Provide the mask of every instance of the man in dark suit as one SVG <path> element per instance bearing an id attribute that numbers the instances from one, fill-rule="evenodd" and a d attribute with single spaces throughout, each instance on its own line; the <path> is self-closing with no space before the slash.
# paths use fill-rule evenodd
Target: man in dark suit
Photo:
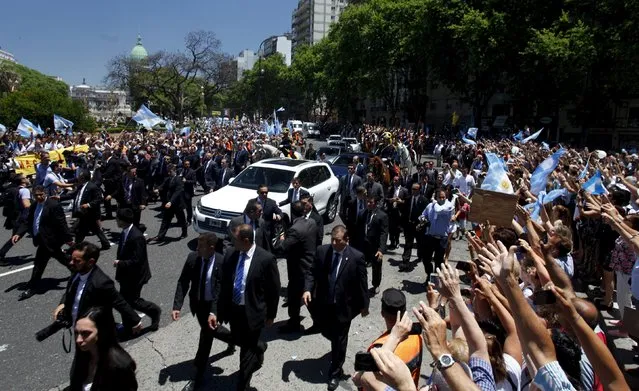
<path id="1" fill-rule="evenodd" d="M 287 199 L 280 202 L 279 205 L 280 207 L 300 200 L 304 196 L 310 194 L 306 189 L 302 188 L 300 182 L 299 178 L 296 177 L 292 179 L 291 184 L 292 187 L 288 189 L 287 194 Z"/>
<path id="2" fill-rule="evenodd" d="M 417 173 L 411 175 L 409 172 L 408 168 L 404 168 L 402 171 L 402 175 L 400 179 L 400 183 L 404 188 L 409 189 L 411 188 L 412 184 L 418 182 L 418 177 Z"/>
<path id="3" fill-rule="evenodd" d="M 130 325 L 132 334 L 139 332 L 142 328 L 140 317 L 116 289 L 114 283 L 96 264 L 100 254 L 99 247 L 89 242 L 84 242 L 74 245 L 69 267 L 75 272 L 69 280 L 64 294 L 59 304 L 54 311 L 54 319 L 62 312 L 65 318 L 74 324 L 89 308 L 98 306 L 117 310 L 120 314 L 125 325 Z"/>
<path id="4" fill-rule="evenodd" d="M 117 187 L 115 193 L 108 195 L 104 200 L 109 200 L 114 197 L 117 200 L 119 208 L 124 208 L 131 209 L 134 215 L 134 219 L 133 224 L 144 232 L 147 228 L 140 224 L 142 210 L 146 209 L 146 193 L 144 181 L 137 176 L 137 168 L 134 166 L 128 166 L 126 174 L 122 180 L 121 185 Z"/>
<path id="5" fill-rule="evenodd" d="M 408 191 L 400 183 L 400 177 L 396 175 L 393 179 L 393 184 L 388 188 L 386 196 L 386 210 L 388 215 L 389 223 L 390 245 L 389 250 L 395 250 L 399 245 L 400 229 L 402 221 L 401 222 L 401 217 L 403 210 L 404 199 L 408 196 Z"/>
<path id="6" fill-rule="evenodd" d="M 303 300 L 306 305 L 312 304 L 317 312 L 323 314 L 315 321 L 320 321 L 319 326 L 324 336 L 331 341 L 331 360 L 328 387 L 331 391 L 337 389 L 340 380 L 343 376 L 343 366 L 345 359 L 351 321 L 360 313 L 363 317 L 368 315 L 369 302 L 366 264 L 362 253 L 348 245 L 348 233 L 343 225 L 336 225 L 331 232 L 331 244 L 318 246 L 310 273 L 306 275 Z"/>
<path id="7" fill-rule="evenodd" d="M 301 201 L 296 201 L 291 206 L 291 215 L 293 219 L 292 225 L 288 229 L 285 234 L 283 233 L 276 244 L 275 248 L 280 250 L 285 254 L 287 262 L 288 285 L 287 289 L 288 297 L 288 309 L 289 319 L 286 325 L 281 327 L 280 331 L 286 333 L 297 332 L 301 331 L 302 327 L 300 323 L 300 314 L 301 298 L 304 291 L 304 280 L 306 275 L 310 270 L 317 247 L 316 242 L 317 233 L 316 235 L 317 226 L 313 220 L 305 218 L 304 207 Z"/>
<path id="8" fill-rule="evenodd" d="M 239 143 L 239 150 L 236 152 L 234 162 L 235 173 L 236 175 L 240 173 L 247 166 L 249 162 L 249 154 L 244 143 Z"/>
<path id="9" fill-rule="evenodd" d="M 160 229 L 158 235 L 148 240 L 148 242 L 155 241 L 159 242 L 164 240 L 173 217 L 176 216 L 178 223 L 181 227 L 182 231 L 180 238 L 187 237 L 187 227 L 184 212 L 184 189 L 182 179 L 177 176 L 175 166 L 171 164 L 168 169 L 168 177 L 163 184 L 161 191 L 166 202 L 163 206 L 163 214 Z"/>
<path id="10" fill-rule="evenodd" d="M 199 171 L 201 174 L 202 179 L 200 181 L 205 193 L 208 193 L 214 189 L 215 189 L 216 177 L 218 170 L 218 165 L 215 161 L 211 153 L 206 153 L 204 161 Z"/>
<path id="11" fill-rule="evenodd" d="M 304 217 L 305 219 L 314 221 L 317 228 L 316 231 L 317 238 L 316 241 L 316 246 L 321 245 L 323 240 L 324 233 L 324 229 L 323 218 L 314 206 L 314 199 L 310 194 L 306 194 L 301 197 L 301 202 L 304 208 Z"/>
<path id="12" fill-rule="evenodd" d="M 269 188 L 264 184 L 260 184 L 257 191 L 258 194 L 257 201 L 262 207 L 262 215 L 266 224 L 265 228 L 267 237 L 269 241 L 273 240 L 275 233 L 275 224 L 282 221 L 282 211 L 273 199 L 268 198 Z"/>
<path id="13" fill-rule="evenodd" d="M 409 264 L 413 247 L 413 241 L 417 242 L 418 259 L 421 260 L 421 251 L 420 240 L 423 235 L 419 235 L 416 231 L 420 216 L 428 204 L 428 200 L 420 192 L 420 185 L 417 183 L 413 183 L 411 190 L 411 195 L 405 200 L 404 205 L 403 221 L 405 242 L 403 255 L 402 256 L 402 263 L 399 268 L 400 271 L 405 271 L 409 270 Z"/>
<path id="14" fill-rule="evenodd" d="M 340 214 L 343 220 L 348 206 L 356 197 L 356 191 L 357 187 L 361 186 L 362 180 L 355 172 L 355 164 L 349 164 L 348 169 L 348 174 L 340 179 Z"/>
<path id="15" fill-rule="evenodd" d="M 35 186 L 33 193 L 36 202 L 31 204 L 27 218 L 21 222 L 20 226 L 12 237 L 14 245 L 27 231 L 32 235 L 34 244 L 37 248 L 31 277 L 26 290 L 20 295 L 19 300 L 24 300 L 33 296 L 45 270 L 50 258 L 53 257 L 65 267 L 69 268 L 68 260 L 61 248 L 63 244 L 73 245 L 72 237 L 68 227 L 63 209 L 57 201 L 47 197 L 45 188 L 41 186 Z"/>
<path id="16" fill-rule="evenodd" d="M 103 155 L 105 162 L 103 166 L 102 179 L 105 190 L 105 194 L 112 194 L 121 181 L 123 163 L 119 158 L 119 154 L 109 151 L 105 151 Z M 113 218 L 113 210 L 111 202 L 105 200 L 105 208 L 106 218 L 111 219 Z"/>
<path id="17" fill-rule="evenodd" d="M 217 178 L 216 182 L 215 191 L 229 184 L 229 179 L 235 176 L 233 169 L 229 168 L 228 164 L 226 159 L 221 159 L 219 171 L 217 174 Z"/>
<path id="18" fill-rule="evenodd" d="M 280 287 L 280 278 L 275 256 L 255 245 L 253 238 L 254 230 L 249 224 L 241 224 L 233 229 L 234 248 L 225 255 L 223 270 L 215 284 L 216 293 L 213 298 L 210 322 L 214 327 L 219 323 L 229 322 L 234 341 L 241 347 L 239 377 L 237 387 L 238 391 L 248 391 L 252 374 L 262 366 L 267 345 L 259 339 L 262 329 L 272 325 L 277 313 Z"/>
<path id="19" fill-rule="evenodd" d="M 375 176 L 371 171 L 367 175 L 367 180 L 364 186 L 367 191 L 367 196 L 375 197 L 378 207 L 382 207 L 384 203 L 384 192 L 383 188 L 381 184 L 375 180 Z"/>
<path id="20" fill-rule="evenodd" d="M 102 202 L 102 194 L 100 189 L 94 183 L 90 181 L 90 173 L 83 169 L 79 174 L 77 179 L 78 181 L 77 190 L 73 196 L 72 217 L 76 218 L 73 229 L 75 233 L 75 242 L 82 242 L 89 232 L 93 232 L 98 236 L 103 250 L 108 250 L 110 247 L 110 243 L 100 226 L 100 216 L 101 218 L 100 206 Z"/>
<path id="21" fill-rule="evenodd" d="M 129 209 L 124 209 L 120 208 L 116 213 L 118 225 L 122 230 L 117 252 L 117 259 L 113 262 L 116 269 L 115 280 L 120 283 L 120 292 L 123 297 L 131 307 L 149 316 L 151 320 L 150 330 L 158 330 L 161 313 L 160 307 L 153 303 L 145 300 L 140 297 L 143 286 L 150 280 L 151 276 L 147 253 L 146 242 L 142 232 L 133 224 L 134 216 L 133 212 Z"/>
<path id="22" fill-rule="evenodd" d="M 236 227 L 243 224 L 247 224 L 253 227 L 254 231 L 254 241 L 257 246 L 270 252 L 272 248 L 271 242 L 267 236 L 266 224 L 262 216 L 263 210 L 261 204 L 255 199 L 250 199 L 247 203 L 243 214 L 230 220 L 228 228 L 228 235 L 224 242 L 224 253 L 229 248 L 233 246 L 233 237 L 232 233 Z"/>
<path id="23" fill-rule="evenodd" d="M 192 220 L 192 199 L 195 194 L 195 186 L 197 181 L 196 174 L 195 170 L 191 168 L 191 161 L 186 159 L 183 163 L 183 167 L 180 173 L 179 177 L 181 177 L 183 181 L 184 189 L 184 199 L 186 210 L 186 215 L 187 225 L 190 225 Z"/>
<path id="24" fill-rule="evenodd" d="M 369 194 L 367 197 L 367 209 L 362 219 L 360 219 L 359 233 L 363 239 L 363 248 L 366 262 L 371 264 L 372 268 L 372 282 L 371 295 L 379 294 L 379 285 L 381 284 L 383 255 L 387 248 L 386 244 L 388 237 L 388 215 L 377 206 L 377 198 Z"/>
<path id="25" fill-rule="evenodd" d="M 363 252 L 363 237 L 359 233 L 358 228 L 363 220 L 366 209 L 366 200 L 367 194 L 366 189 L 362 186 L 356 187 L 356 198 L 350 202 L 347 208 L 347 214 L 344 223 L 349 233 L 349 245 L 354 248 Z"/>
<path id="26" fill-rule="evenodd" d="M 230 330 L 218 324 L 213 327 L 209 321 L 216 281 L 216 275 L 222 271 L 223 259 L 222 254 L 216 253 L 215 250 L 218 239 L 214 233 L 204 233 L 198 237 L 197 251 L 189 253 L 177 283 L 172 313 L 172 318 L 175 322 L 180 319 L 180 314 L 185 298 L 188 294 L 191 313 L 196 317 L 200 326 L 200 335 L 197 352 L 194 361 L 196 372 L 194 379 L 184 387 L 184 391 L 195 390 L 203 385 L 205 373 L 214 337 L 228 343 L 226 354 L 233 354 L 235 348 L 231 341 Z"/>

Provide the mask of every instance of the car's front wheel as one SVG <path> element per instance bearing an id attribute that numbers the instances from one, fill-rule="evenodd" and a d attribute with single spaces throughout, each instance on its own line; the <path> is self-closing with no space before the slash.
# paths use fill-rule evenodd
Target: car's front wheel
<path id="1" fill-rule="evenodd" d="M 334 193 L 329 199 L 326 210 L 324 216 L 325 223 L 332 223 L 335 219 L 337 215 L 338 209 L 338 205 L 339 201 L 337 196 Z"/>

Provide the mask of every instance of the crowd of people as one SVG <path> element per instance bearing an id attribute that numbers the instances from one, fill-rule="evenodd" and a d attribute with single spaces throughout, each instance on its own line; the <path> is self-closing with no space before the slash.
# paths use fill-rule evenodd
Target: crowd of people
<path id="1" fill-rule="evenodd" d="M 624 324 L 624 316 L 639 298 L 638 156 L 624 151 L 606 154 L 585 149 L 542 146 L 535 142 L 481 139 L 472 144 L 441 136 L 430 137 L 417 131 L 364 127 L 357 136 L 361 143 L 399 165 L 403 162 L 386 133 L 410 148 L 415 169 L 398 169 L 387 184 L 374 164 L 355 157 L 339 184 L 341 223 L 332 228 L 330 244 L 323 244 L 324 225 L 313 205 L 313 198 L 294 177 L 286 200 L 278 204 L 268 197 L 268 185 L 260 185 L 241 215 L 230 221 L 228 236 L 223 240 L 212 233 L 200 234 L 196 251 L 188 254 L 177 284 L 171 317 L 178 322 L 186 296 L 201 328 L 193 378 L 184 389 L 201 389 L 207 382 L 206 368 L 214 338 L 226 342 L 228 355 L 241 348 L 237 390 L 249 390 L 253 374 L 263 365 L 268 345 L 259 338 L 264 328 L 272 325 L 278 310 L 281 284 L 276 258 L 286 258 L 288 321 L 279 329 L 283 333 L 320 333 L 330 341 L 331 358 L 326 387 L 335 391 L 343 379 L 350 326 L 355 316 L 369 316 L 370 299 L 379 295 L 387 331 L 356 357 L 352 381 L 361 389 L 410 391 L 418 389 L 483 390 L 629 390 L 623 373 L 606 345 L 607 337 L 634 336 L 635 325 Z M 286 135 L 269 137 L 248 126 L 195 130 L 187 135 L 151 133 L 52 135 L 27 140 L 5 133 L 0 149 L 9 170 L 21 169 L 14 158 L 30 153 L 40 156 L 33 175 L 12 173 L 4 197 L 5 228 L 12 230 L 12 237 L 0 250 L 0 263 L 11 265 L 5 255 L 29 232 L 37 249 L 31 278 L 18 300 L 29 300 L 36 292 L 51 256 L 70 270 L 70 279 L 53 318 L 75 330 L 76 352 L 71 374 L 71 390 L 137 389 L 135 362 L 117 342 L 143 330 L 139 312 L 149 315 L 151 331 L 157 330 L 163 309 L 140 296 L 151 276 L 146 245 L 164 241 L 174 216 L 185 238 L 192 216 L 192 200 L 199 185 L 206 194 L 227 185 L 229 179 L 251 164 L 255 151 L 263 144 L 282 146 L 285 152 L 301 148 Z M 498 226 L 487 221 L 470 223 L 474 194 L 494 166 L 491 156 L 497 156 L 518 203 L 510 226 Z M 424 295 L 418 306 L 408 309 L 405 293 L 392 287 L 381 292 L 385 254 L 400 247 L 402 235 L 404 246 L 399 271 L 410 274 L 421 263 L 425 269 Z M 117 252 L 115 283 L 96 265 L 101 251 L 112 246 L 102 230 L 102 219 L 115 218 L 121 231 Z M 159 232 L 146 240 L 141 215 L 153 202 L 159 202 L 163 212 Z M 606 334 L 599 327 L 601 310 L 614 312 L 616 302 L 620 318 Z M 64 161 L 51 161 L 50 151 L 76 145 L 88 145 L 88 153 L 66 153 Z M 454 240 L 467 241 L 468 257 L 454 264 L 449 254 Z M 433 372 L 425 385 L 420 383 L 424 347 L 432 357 Z M 300 324 L 300 310 L 306 306 L 314 325 L 306 331 Z M 116 334 L 112 308 L 121 313 L 123 323 Z M 67 202 L 75 222 L 69 228 L 63 207 Z M 96 235 L 102 247 L 84 240 L 90 234 Z M 595 176 L 601 177 L 596 190 L 587 184 Z M 577 294 L 598 286 L 588 298 Z M 288 219 L 279 207 L 290 204 Z M 539 185 L 538 169 L 548 171 Z M 548 160 L 558 155 L 549 171 Z"/>

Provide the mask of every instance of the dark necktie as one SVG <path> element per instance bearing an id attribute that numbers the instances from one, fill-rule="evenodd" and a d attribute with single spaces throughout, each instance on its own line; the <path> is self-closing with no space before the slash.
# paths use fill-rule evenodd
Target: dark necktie
<path id="1" fill-rule="evenodd" d="M 335 252 L 333 256 L 329 278 L 329 296 L 331 305 L 335 300 L 335 288 L 338 271 L 338 267 L 339 263 L 340 255 L 339 253 Z"/>
<path id="2" fill-rule="evenodd" d="M 200 284 L 199 288 L 200 292 L 200 296 L 199 296 L 201 301 L 206 301 L 205 291 L 206 287 L 206 283 L 208 275 L 208 270 L 210 266 L 211 259 L 209 258 L 208 260 L 204 261 L 204 266 L 202 272 L 202 274 L 200 280 Z"/>

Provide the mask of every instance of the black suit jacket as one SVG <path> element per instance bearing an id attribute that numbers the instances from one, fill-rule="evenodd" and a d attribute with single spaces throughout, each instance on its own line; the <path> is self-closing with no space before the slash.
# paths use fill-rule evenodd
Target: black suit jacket
<path id="1" fill-rule="evenodd" d="M 218 167 L 217 163 L 216 163 L 214 158 L 212 158 L 204 162 L 203 163 L 200 169 L 204 170 L 203 177 L 205 182 L 209 187 L 214 188 L 217 181 Z"/>
<path id="2" fill-rule="evenodd" d="M 123 285 L 137 286 L 146 284 L 151 279 L 151 273 L 149 265 L 146 245 L 146 241 L 141 231 L 136 226 L 132 225 L 124 242 L 122 242 L 123 238 L 121 238 L 118 247 L 116 256 L 119 261 L 116 270 L 115 279 Z"/>
<path id="3" fill-rule="evenodd" d="M 167 178 L 163 184 L 161 189 L 161 193 L 164 193 L 166 201 L 171 203 L 171 208 L 176 209 L 185 209 L 184 196 L 184 188 L 182 178 L 176 175 L 175 176 Z"/>
<path id="4" fill-rule="evenodd" d="M 404 206 L 404 210 L 402 216 L 405 223 L 412 223 L 414 224 L 418 222 L 419 217 L 422 213 L 428 204 L 428 200 L 423 195 L 419 195 L 414 203 L 412 213 L 411 212 L 411 208 L 412 196 L 409 195 L 405 200 Z"/>
<path id="5" fill-rule="evenodd" d="M 90 307 L 99 306 L 115 309 L 121 314 L 124 324 L 131 327 L 135 326 L 140 322 L 140 318 L 135 311 L 122 297 L 115 287 L 114 283 L 98 266 L 94 266 L 84 288 L 79 304 L 78 313 L 78 320 Z M 76 292 L 71 291 L 74 286 L 74 280 L 80 276 L 76 272 L 69 280 L 64 294 L 59 304 L 64 304 L 64 312 L 66 318 L 72 320 L 72 310 Z"/>
<path id="6" fill-rule="evenodd" d="M 258 247 L 265 249 L 267 251 L 271 251 L 272 247 L 270 240 L 268 236 L 268 231 L 264 219 L 260 218 L 256 223 L 254 241 Z M 224 250 L 233 246 L 232 237 L 232 233 L 235 228 L 239 225 L 244 224 L 244 213 L 242 215 L 235 217 L 229 221 L 228 230 L 228 235 L 224 242 Z"/>
<path id="7" fill-rule="evenodd" d="M 272 199 L 268 198 L 264 201 L 263 208 L 263 213 L 262 215 L 265 222 L 269 224 L 273 222 L 273 216 L 274 214 L 282 216 L 282 212 L 277 203 Z M 258 196 L 258 202 L 260 201 Z"/>
<path id="8" fill-rule="evenodd" d="M 183 180 L 184 192 L 187 195 L 194 196 L 195 190 L 194 188 L 197 180 L 196 175 L 196 171 L 191 168 L 186 169 L 182 169 L 180 175 Z"/>
<path id="9" fill-rule="evenodd" d="M 200 285 L 203 271 L 204 261 L 196 252 L 191 252 L 187 257 L 178 281 L 174 297 L 173 310 L 181 310 L 186 296 L 188 293 L 191 313 L 194 314 L 199 311 L 207 311 L 212 312 L 211 307 L 211 302 L 202 301 L 200 297 Z M 222 267 L 224 259 L 222 254 L 216 253 L 211 280 L 211 297 L 219 293 L 219 289 L 216 290 L 216 285 L 221 277 L 215 277 L 222 272 Z"/>
<path id="10" fill-rule="evenodd" d="M 267 319 L 275 319 L 279 303 L 280 279 L 276 258 L 270 253 L 256 246 L 251 261 L 246 280 L 245 295 L 245 308 L 249 330 L 258 330 L 263 327 Z M 212 305 L 212 312 L 217 315 L 218 319 L 222 322 L 230 321 L 233 295 L 233 288 L 240 252 L 232 248 L 225 256 L 222 272 L 215 276 L 219 279 L 213 284 L 216 291 Z"/>
<path id="11" fill-rule="evenodd" d="M 36 202 L 32 203 L 26 221 L 22 222 L 15 235 L 22 235 L 28 231 L 33 236 L 34 246 L 43 245 L 51 251 L 58 249 L 65 243 L 71 242 L 73 239 L 68 227 L 63 209 L 57 201 L 48 197 L 44 204 L 40 219 L 39 232 L 36 237 L 33 232 L 33 224 L 35 217 L 35 211 L 38 204 Z"/>
<path id="12" fill-rule="evenodd" d="M 235 176 L 234 174 L 234 170 L 228 167 L 224 169 L 220 168 L 217 174 L 216 187 L 216 189 L 218 189 L 225 186 L 229 184 L 229 179 Z"/>
<path id="13" fill-rule="evenodd" d="M 98 186 L 92 182 L 87 182 L 86 186 L 78 186 L 76 191 L 71 195 L 73 202 L 72 216 L 78 218 L 85 218 L 93 220 L 99 220 L 101 215 L 100 206 L 102 202 L 102 192 Z M 84 187 L 84 191 L 80 200 L 80 205 L 77 205 L 76 200 L 83 187 Z M 79 206 L 84 204 L 88 204 L 91 206 L 87 209 L 83 209 Z"/>
<path id="14" fill-rule="evenodd" d="M 338 321 L 342 323 L 350 322 L 354 318 L 363 310 L 369 307 L 368 285 L 366 263 L 362 253 L 350 246 L 346 246 L 342 254 L 342 258 L 335 284 L 335 301 Z M 314 293 L 313 301 L 319 307 L 320 313 L 324 313 L 326 307 L 333 304 L 329 297 L 329 278 L 333 257 L 333 246 L 328 244 L 317 247 L 311 272 L 306 275 L 305 290 Z"/>
<path id="15" fill-rule="evenodd" d="M 387 194 L 386 196 L 387 200 L 386 205 L 388 213 L 397 212 L 403 212 L 403 205 L 398 203 L 396 208 L 393 208 L 393 202 L 389 200 L 394 198 L 395 188 L 394 186 L 390 186 L 387 190 Z M 409 194 L 407 189 L 400 185 L 398 198 L 404 200 Z"/>
<path id="16" fill-rule="evenodd" d="M 130 207 L 134 209 L 139 209 L 141 205 L 145 204 L 146 193 L 144 181 L 140 178 L 136 177 L 133 182 L 131 189 L 131 202 Z M 126 178 L 123 178 L 120 184 L 111 195 L 112 197 L 116 199 L 118 203 L 124 206 L 130 206 L 126 201 L 126 189 L 125 191 Z"/>
<path id="17" fill-rule="evenodd" d="M 317 225 L 313 219 L 306 219 L 303 217 L 299 217 L 294 220 L 292 225 L 288 229 L 285 234 L 285 239 L 277 242 L 275 248 L 281 250 L 286 256 L 288 262 L 299 266 L 299 270 L 304 274 L 310 270 L 315 254 L 317 246 L 316 242 L 317 234 Z"/>
<path id="18" fill-rule="evenodd" d="M 287 194 L 287 199 L 280 202 L 278 206 L 283 206 L 292 203 L 294 193 L 294 189 L 292 187 L 288 189 Z M 297 198 L 301 199 L 302 197 L 310 194 L 307 190 L 301 187 L 299 189 L 299 197 Z"/>
<path id="19" fill-rule="evenodd" d="M 350 197 L 354 199 L 356 195 L 356 189 L 358 186 L 362 186 L 362 178 L 355 174 L 354 173 L 352 181 L 352 186 L 349 186 L 350 178 L 350 173 L 340 178 L 340 191 L 341 199 L 345 201 Z"/>
<path id="20" fill-rule="evenodd" d="M 377 247 L 371 250 L 377 251 L 378 249 L 386 253 L 386 244 L 388 236 L 388 215 L 378 207 L 372 211 L 367 210 L 364 215 L 359 224 L 358 230 L 362 238 L 369 244 Z M 366 230 L 366 225 L 368 225 L 368 230 Z M 373 215 L 371 220 L 371 213 Z"/>

